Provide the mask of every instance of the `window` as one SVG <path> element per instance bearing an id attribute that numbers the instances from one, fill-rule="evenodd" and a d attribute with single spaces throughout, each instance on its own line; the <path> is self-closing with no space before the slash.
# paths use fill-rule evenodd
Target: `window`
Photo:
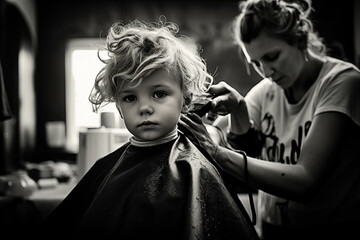
<path id="1" fill-rule="evenodd" d="M 66 70 L 66 130 L 66 150 L 74 153 L 78 152 L 79 133 L 82 129 L 91 128 L 96 128 L 100 127 L 100 112 L 114 112 L 118 123 L 119 121 L 119 114 L 114 104 L 109 104 L 101 108 L 97 114 L 93 112 L 91 104 L 88 99 L 90 93 L 94 83 L 96 75 L 104 65 L 98 58 L 98 49 L 105 46 L 105 41 L 98 39 L 71 39 L 66 46 L 66 52 L 65 56 L 66 60 L 65 66 Z"/>

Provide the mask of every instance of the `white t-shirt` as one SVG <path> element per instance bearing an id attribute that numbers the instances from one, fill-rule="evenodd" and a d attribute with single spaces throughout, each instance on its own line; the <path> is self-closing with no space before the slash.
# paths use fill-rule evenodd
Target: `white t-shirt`
<path id="1" fill-rule="evenodd" d="M 350 117 L 360 127 L 360 78 L 359 70 L 353 65 L 333 58 L 327 57 L 316 81 L 298 103 L 289 105 L 283 89 L 268 79 L 264 79 L 251 89 L 245 98 L 248 108 L 249 114 L 255 125 L 265 136 L 265 144 L 262 150 L 261 159 L 288 164 L 296 164 L 304 141 L 315 115 L 325 112 L 334 111 L 343 113 Z M 343 148 L 339 149 L 341 158 L 335 173 L 327 181 L 314 200 L 307 204 L 303 204 L 281 198 L 259 191 L 258 200 L 258 213 L 259 221 L 264 221 L 272 224 L 301 226 L 355 219 L 360 217 L 360 136 L 355 139 L 350 139 Z M 359 76 L 355 81 L 348 81 L 347 76 L 355 73 Z M 353 151 L 357 147 L 359 151 Z"/>

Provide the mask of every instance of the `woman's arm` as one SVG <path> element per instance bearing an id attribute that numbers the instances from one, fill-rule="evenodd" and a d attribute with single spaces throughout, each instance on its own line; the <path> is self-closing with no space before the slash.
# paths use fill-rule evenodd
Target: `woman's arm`
<path id="1" fill-rule="evenodd" d="M 266 192 L 286 198 L 302 202 L 305 202 L 313 198 L 315 194 L 336 166 L 336 161 L 339 157 L 338 150 L 341 146 L 343 139 L 349 136 L 348 132 L 350 131 L 348 126 L 354 126 L 354 123 L 344 114 L 333 112 L 320 114 L 315 117 L 310 130 L 305 141 L 298 161 L 296 165 L 290 165 L 264 161 L 248 157 L 248 174 L 249 184 Z M 242 179 L 244 178 L 244 161 L 241 155 L 227 149 L 222 148 L 218 150 L 217 161 L 223 168 Z"/>
<path id="2" fill-rule="evenodd" d="M 264 161 L 250 157 L 248 157 L 248 180 L 250 185 L 254 187 L 275 195 L 301 202 L 306 202 L 312 199 L 317 191 L 326 180 L 336 166 L 337 160 L 339 158 L 338 149 L 341 145 L 344 138 L 348 137 L 351 130 L 350 126 L 355 126 L 353 122 L 344 114 L 333 112 L 321 113 L 313 119 L 312 125 L 306 138 L 298 161 L 296 165 L 288 165 L 279 163 Z M 199 124 L 189 119 L 184 120 L 190 129 L 194 129 L 201 136 L 201 139 L 206 141 L 205 149 L 209 150 L 212 155 L 223 169 L 237 178 L 244 180 L 244 160 L 242 155 L 228 149 L 217 146 L 205 137 L 206 134 L 202 133 Z"/>

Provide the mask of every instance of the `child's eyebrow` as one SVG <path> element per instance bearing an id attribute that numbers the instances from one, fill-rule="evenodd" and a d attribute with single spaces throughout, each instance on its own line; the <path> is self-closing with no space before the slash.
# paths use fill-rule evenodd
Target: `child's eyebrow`
<path id="1" fill-rule="evenodd" d="M 129 94 L 134 92 L 134 90 L 132 89 L 126 89 L 124 90 L 120 90 L 119 94 Z"/>
<path id="2" fill-rule="evenodd" d="M 164 83 L 165 84 L 159 84 L 153 85 L 150 87 L 155 88 L 167 87 L 171 87 L 169 85 Z"/>

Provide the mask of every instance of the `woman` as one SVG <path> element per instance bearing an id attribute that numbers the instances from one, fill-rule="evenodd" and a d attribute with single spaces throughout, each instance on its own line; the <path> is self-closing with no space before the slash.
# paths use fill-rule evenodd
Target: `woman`
<path id="1" fill-rule="evenodd" d="M 264 79 L 252 88 L 244 97 L 226 83 L 222 82 L 210 88 L 209 93 L 214 95 L 212 111 L 221 115 L 230 114 L 217 122 L 218 126 L 222 126 L 231 147 L 221 147 L 207 131 L 200 118 L 193 114 L 182 118 L 183 122 L 193 129 L 201 143 L 226 171 L 259 189 L 257 214 L 261 237 L 265 239 L 323 239 L 340 237 L 344 239 L 352 234 L 359 236 L 357 228 L 360 224 L 360 159 L 358 151 L 360 144 L 360 74 L 358 69 L 352 64 L 325 55 L 325 46 L 314 31 L 309 17 L 311 2 L 306 0 L 289 2 L 278 0 L 249 0 L 240 4 L 241 12 L 235 20 L 235 36 L 246 58 Z M 234 149 L 245 151 L 249 156 L 237 153 Z"/>

